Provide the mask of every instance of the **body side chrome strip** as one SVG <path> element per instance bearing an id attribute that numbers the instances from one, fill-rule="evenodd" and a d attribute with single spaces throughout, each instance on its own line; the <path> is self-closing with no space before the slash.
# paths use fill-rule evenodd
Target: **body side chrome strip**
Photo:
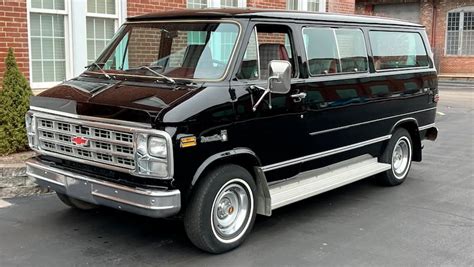
<path id="1" fill-rule="evenodd" d="M 435 127 L 436 123 L 431 123 L 433 124 L 430 124 L 422 126 L 419 127 L 419 131 L 422 131 L 430 128 Z"/>
<path id="2" fill-rule="evenodd" d="M 313 132 L 309 133 L 309 135 L 314 136 L 335 131 L 346 129 L 363 125 L 381 121 L 395 118 L 408 115 L 424 112 L 436 109 L 436 107 L 432 107 L 432 108 L 425 109 L 411 112 L 403 114 L 391 116 L 363 122 L 359 123 L 342 126 L 325 130 Z"/>
<path id="3" fill-rule="evenodd" d="M 264 165 L 261 169 L 265 172 L 296 164 L 301 163 L 312 160 L 329 156 L 348 151 L 369 145 L 384 141 L 390 139 L 392 135 L 387 135 L 380 137 L 376 138 L 353 144 L 346 146 L 340 147 L 333 149 L 313 154 L 293 159 L 265 166 Z"/>

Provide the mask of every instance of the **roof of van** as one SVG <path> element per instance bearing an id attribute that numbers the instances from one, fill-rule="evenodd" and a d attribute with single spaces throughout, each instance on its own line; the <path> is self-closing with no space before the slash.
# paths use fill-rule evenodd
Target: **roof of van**
<path id="1" fill-rule="evenodd" d="M 337 22 L 349 23 L 372 24 L 387 25 L 411 27 L 424 27 L 424 26 L 406 21 L 380 17 L 356 15 L 347 15 L 332 13 L 315 12 L 293 11 L 282 10 L 260 9 L 244 8 L 240 9 L 232 8 L 226 9 L 188 9 L 151 13 L 128 18 L 127 21 L 146 21 L 155 20 L 178 19 L 184 19 L 197 18 L 201 19 L 206 18 L 263 18 L 286 19 L 314 21 Z"/>

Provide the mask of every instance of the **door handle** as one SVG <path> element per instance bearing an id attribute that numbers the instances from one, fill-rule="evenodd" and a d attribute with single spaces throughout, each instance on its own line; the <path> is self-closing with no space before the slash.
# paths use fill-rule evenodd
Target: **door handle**
<path id="1" fill-rule="evenodd" d="M 294 98 L 294 102 L 300 102 L 308 95 L 304 92 L 299 92 L 301 93 L 293 94 L 292 93 L 291 98 Z"/>

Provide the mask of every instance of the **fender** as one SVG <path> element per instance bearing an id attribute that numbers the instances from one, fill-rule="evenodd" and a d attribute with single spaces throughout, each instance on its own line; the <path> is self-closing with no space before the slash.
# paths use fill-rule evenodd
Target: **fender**
<path id="1" fill-rule="evenodd" d="M 420 134 L 419 125 L 418 121 L 414 118 L 413 117 L 409 117 L 400 120 L 396 122 L 390 131 L 390 133 L 394 133 L 392 132 L 399 126 L 405 123 L 414 124 L 414 127 L 409 127 L 412 129 L 407 129 L 412 136 L 412 140 L 414 148 L 413 153 L 413 161 L 418 161 L 419 163 L 422 159 L 422 148 Z"/>
<path id="2" fill-rule="evenodd" d="M 247 148 L 234 148 L 234 149 L 221 152 L 215 154 L 207 158 L 198 168 L 192 179 L 191 186 L 194 186 L 199 178 L 207 167 L 211 165 L 215 161 L 234 156 L 239 155 L 249 155 L 256 160 L 256 163 L 258 163 L 258 166 L 261 166 L 261 162 L 259 158 L 257 156 L 251 149 Z"/>
<path id="3" fill-rule="evenodd" d="M 404 118 L 396 122 L 389 132 L 390 134 L 393 133 L 394 130 L 400 125 L 407 122 L 411 122 L 415 123 L 417 130 L 419 127 L 418 121 L 415 118 L 411 117 L 407 117 L 409 118 Z"/>

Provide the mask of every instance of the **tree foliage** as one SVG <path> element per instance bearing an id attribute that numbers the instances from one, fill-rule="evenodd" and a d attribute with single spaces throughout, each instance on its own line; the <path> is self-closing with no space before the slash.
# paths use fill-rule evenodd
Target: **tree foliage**
<path id="1" fill-rule="evenodd" d="M 29 98 L 32 94 L 32 92 L 28 81 L 20 71 L 17 64 L 12 48 L 11 47 L 5 60 L 5 69 L 2 88 L 0 92 L 0 155 L 3 155 L 26 150 L 28 147 L 25 125 L 25 115 L 29 107 Z"/>

